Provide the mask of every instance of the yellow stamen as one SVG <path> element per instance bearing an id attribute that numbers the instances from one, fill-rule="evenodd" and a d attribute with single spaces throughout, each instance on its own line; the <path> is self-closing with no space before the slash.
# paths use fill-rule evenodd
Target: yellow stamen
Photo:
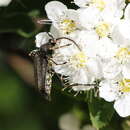
<path id="1" fill-rule="evenodd" d="M 108 23 L 103 22 L 99 24 L 96 28 L 96 32 L 100 37 L 104 37 L 108 36 L 110 29 L 110 27 Z"/>
<path id="2" fill-rule="evenodd" d="M 79 52 L 81 53 L 78 53 L 74 55 L 70 58 L 70 61 L 73 66 L 77 68 L 81 68 L 86 66 L 87 58 L 87 57 L 83 52 Z"/>
<path id="3" fill-rule="evenodd" d="M 130 59 L 130 52 L 128 48 L 120 48 L 116 54 L 116 56 L 115 57 L 121 61 L 122 62 L 128 61 L 127 60 L 129 57 Z"/>
<path id="4" fill-rule="evenodd" d="M 92 5 L 96 6 L 96 8 L 97 8 L 101 11 L 103 11 L 105 7 L 106 4 L 105 4 L 104 0 L 92 0 L 91 4 L 92 2 Z"/>
<path id="5" fill-rule="evenodd" d="M 64 20 L 60 22 L 60 28 L 64 34 L 68 34 L 73 32 L 77 29 L 75 21 L 70 19 L 64 19 Z"/>
<path id="6" fill-rule="evenodd" d="M 130 79 L 123 79 L 123 80 L 119 82 L 121 92 L 130 92 Z"/>

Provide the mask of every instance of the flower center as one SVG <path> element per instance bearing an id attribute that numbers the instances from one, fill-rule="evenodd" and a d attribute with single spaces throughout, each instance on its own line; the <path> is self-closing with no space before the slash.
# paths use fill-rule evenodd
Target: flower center
<path id="1" fill-rule="evenodd" d="M 122 63 L 124 63 L 128 61 L 130 57 L 130 52 L 128 48 L 120 48 L 116 54 L 116 58 Z"/>
<path id="2" fill-rule="evenodd" d="M 82 52 L 80 52 L 76 54 L 72 56 L 71 55 L 70 61 L 71 65 L 75 68 L 82 68 L 86 66 L 87 58 L 87 56 Z"/>
<path id="3" fill-rule="evenodd" d="M 105 4 L 104 0 L 92 0 L 91 4 L 93 5 L 101 11 L 103 11 L 105 7 L 106 4 Z"/>
<path id="4" fill-rule="evenodd" d="M 110 29 L 110 25 L 107 23 L 103 22 L 99 24 L 96 28 L 96 32 L 100 37 L 104 37 L 108 36 Z"/>
<path id="5" fill-rule="evenodd" d="M 61 21 L 60 24 L 60 28 L 63 32 L 64 34 L 68 34 L 73 32 L 77 29 L 75 21 L 70 19 L 65 19 Z"/>
<path id="6" fill-rule="evenodd" d="M 123 79 L 123 80 L 119 82 L 121 92 L 130 92 L 130 79 Z"/>

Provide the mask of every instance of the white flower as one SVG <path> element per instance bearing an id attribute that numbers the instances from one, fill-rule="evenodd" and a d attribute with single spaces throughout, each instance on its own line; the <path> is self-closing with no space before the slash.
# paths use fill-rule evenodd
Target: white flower
<path id="1" fill-rule="evenodd" d="M 75 48 L 73 51 L 68 49 L 68 53 L 67 55 L 63 54 L 65 55 L 58 54 L 54 56 L 55 63 L 56 62 L 57 62 L 56 58 L 58 59 L 62 59 L 62 60 L 59 61 L 68 62 L 67 63 L 60 66 L 61 65 L 56 65 L 55 64 L 54 69 L 56 72 L 66 76 L 69 76 L 69 81 L 70 85 L 73 84 L 83 84 L 83 87 L 82 85 L 75 88 L 74 86 L 73 88 L 75 91 L 86 90 L 90 89 L 90 86 L 84 86 L 84 84 L 93 83 L 93 82 L 95 79 L 95 74 L 96 76 L 99 72 L 99 68 L 98 70 L 99 65 L 97 61 L 94 59 L 90 59 L 86 56 L 84 52 L 77 51 Z M 63 59 L 65 59 L 67 60 L 65 60 L 63 61 Z"/>
<path id="2" fill-rule="evenodd" d="M 112 79 L 114 80 L 105 80 L 100 83 L 99 93 L 100 97 L 104 98 L 105 100 L 110 102 L 114 101 L 114 107 L 117 112 L 120 116 L 125 117 L 130 115 L 130 101 L 129 103 L 130 99 L 130 79 L 126 79 L 122 77 L 121 79 L 116 80 Z"/>
<path id="3" fill-rule="evenodd" d="M 114 10 L 116 14 L 116 10 L 118 12 L 122 11 L 125 6 L 125 0 L 113 0 L 109 1 L 105 0 L 74 0 L 75 4 L 79 6 L 80 7 L 84 8 L 85 6 L 87 9 L 88 6 L 95 7 L 101 11 L 107 12 L 106 11 L 108 12 L 108 9 L 110 12 L 110 9 L 112 14 Z"/>
<path id="4" fill-rule="evenodd" d="M 116 25 L 115 26 L 112 33 L 112 37 L 114 41 L 118 44 L 125 44 L 130 45 L 130 35 L 129 37 L 130 31 L 130 5 L 129 3 L 125 10 L 124 17 L 124 19 L 123 19 Z"/>
<path id="5" fill-rule="evenodd" d="M 101 16 L 102 21 L 101 19 L 97 24 L 96 24 L 94 28 L 96 32 L 100 38 L 108 37 L 111 38 L 112 36 L 113 29 L 115 26 L 116 25 L 120 22 L 120 18 L 115 17 L 111 16 L 110 17 L 108 12 L 107 15 L 106 13 L 103 17 Z"/>
<path id="6" fill-rule="evenodd" d="M 120 77 L 120 75 L 123 75 L 125 79 L 126 78 L 130 78 L 130 47 L 128 46 L 122 46 L 124 47 L 119 47 L 115 54 L 113 58 L 109 59 L 107 63 L 105 64 L 104 65 L 103 71 L 104 75 L 105 78 L 109 79 Z"/>
<path id="7" fill-rule="evenodd" d="M 38 48 L 42 45 L 47 43 L 48 42 L 50 38 L 48 34 L 46 32 L 42 32 L 36 35 L 36 41 L 35 39 L 36 44 L 36 48 L 37 46 Z"/>
<path id="8" fill-rule="evenodd" d="M 79 11 L 79 16 L 81 24 L 84 28 L 89 29 L 95 29 L 95 30 L 99 36 L 100 37 L 111 37 L 111 35 L 114 25 L 118 25 L 117 24 L 120 20 L 120 19 L 123 15 L 123 10 L 125 6 L 125 0 L 113 0 L 109 1 L 105 0 L 75 0 L 75 3 L 80 6 L 83 7 L 87 6 L 85 7 L 87 8 L 81 8 L 77 11 Z"/>
<path id="9" fill-rule="evenodd" d="M 85 84 L 89 84 L 93 83 L 96 79 L 98 79 L 102 77 L 102 71 L 101 66 L 100 59 L 96 58 L 95 54 L 91 56 L 92 52 L 90 54 L 89 48 L 90 46 L 90 51 L 94 43 L 94 39 L 90 39 L 93 38 L 97 39 L 96 36 L 91 36 L 93 33 L 92 34 L 87 32 L 86 31 L 86 36 L 85 38 L 84 36 L 85 32 L 82 32 L 78 34 L 81 35 L 75 40 L 78 46 L 77 47 L 74 43 L 70 42 L 71 45 L 72 43 L 72 45 L 61 48 L 58 49 L 53 56 L 53 60 L 58 63 L 64 63 L 66 64 L 58 65 L 54 65 L 54 70 L 62 75 L 69 76 L 69 81 L 70 85 L 73 84 L 83 84 L 83 85 L 81 85 L 73 87 L 73 90 L 78 91 L 82 90 L 84 91 L 89 89 L 92 87 L 93 89 L 93 86 L 88 86 L 84 85 Z M 62 42 L 60 42 L 60 46 L 62 46 L 68 44 L 69 42 L 68 40 L 62 40 Z M 85 42 L 85 40 L 87 37 L 88 36 L 89 36 L 87 40 Z M 88 33 L 88 35 L 87 34 Z"/>
<path id="10" fill-rule="evenodd" d="M 11 2 L 13 0 L 0 0 L 0 7 L 3 6 L 8 6 Z"/>
<path id="11" fill-rule="evenodd" d="M 118 23 L 119 23 L 120 19 L 119 17 L 115 17 L 114 14 L 110 13 L 110 11 L 109 11 L 105 13 L 101 12 L 96 8 L 90 6 L 90 7 L 84 9 L 80 9 L 78 10 L 79 14 L 79 19 L 82 26 L 86 29 L 92 30 L 91 29 L 95 30 L 95 31 L 101 39 L 103 37 L 109 37 L 107 36 L 111 37 L 111 34 L 114 26 Z"/>
<path id="12" fill-rule="evenodd" d="M 52 20 L 53 23 L 56 28 L 63 34 L 67 34 L 67 35 L 76 31 L 80 28 L 79 21 L 78 22 L 79 17 L 78 16 L 78 12 L 75 10 L 71 9 L 67 9 L 67 8 L 63 3 L 56 1 L 52 1 L 48 3 L 47 3 L 45 7 L 46 12 L 49 19 Z"/>
<path id="13" fill-rule="evenodd" d="M 99 14 L 95 16 L 101 17 L 102 20 L 103 18 L 103 21 L 112 22 L 114 18 L 115 19 L 120 19 L 123 15 L 123 8 L 124 10 L 126 3 L 125 5 L 125 0 L 110 0 L 112 1 L 106 0 L 74 0 L 75 4 L 76 4 L 80 7 L 82 8 L 80 9 L 85 9 L 85 7 L 88 8 L 93 8 L 94 11 L 95 10 L 94 8 L 98 9 L 99 10 Z M 93 14 L 93 11 L 90 13 L 91 14 Z M 88 16 L 90 17 L 92 15 Z M 94 20 L 95 22 L 95 19 Z"/>
<path id="14" fill-rule="evenodd" d="M 104 0 L 74 0 L 75 4 L 76 4 L 81 7 L 86 7 L 90 6 L 95 7 L 100 10 L 103 10 L 104 9 L 106 5 L 106 1 Z"/>
<path id="15" fill-rule="evenodd" d="M 112 0 L 110 1 L 104 0 L 105 3 L 106 1 L 105 6 L 105 7 L 103 11 L 102 10 L 102 14 L 103 18 L 108 18 L 106 17 L 111 18 L 108 20 L 112 19 L 111 20 L 114 18 L 121 18 L 123 15 L 123 8 L 124 10 L 126 3 L 125 5 L 125 0 Z"/>

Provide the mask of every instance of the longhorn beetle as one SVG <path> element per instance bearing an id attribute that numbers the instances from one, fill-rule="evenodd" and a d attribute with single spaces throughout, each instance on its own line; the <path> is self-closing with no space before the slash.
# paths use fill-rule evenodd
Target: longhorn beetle
<path id="1" fill-rule="evenodd" d="M 65 37 L 61 37 L 56 39 L 49 33 L 48 34 L 50 37 L 49 41 L 45 44 L 41 45 L 37 50 L 33 50 L 29 55 L 33 58 L 34 64 L 34 71 L 35 81 L 39 91 L 41 95 L 45 97 L 47 100 L 51 100 L 51 85 L 53 73 L 52 74 L 53 70 L 52 72 L 52 66 L 51 62 L 52 62 L 57 65 L 61 65 L 66 63 L 59 64 L 55 63 L 52 59 L 52 55 L 53 55 L 55 49 L 59 49 L 63 47 L 65 47 L 70 45 L 72 44 L 67 44 L 63 46 L 56 47 L 57 42 L 63 39 L 65 39 L 69 41 L 70 41 L 76 45 L 79 49 L 80 50 L 79 46 L 71 39 Z"/>

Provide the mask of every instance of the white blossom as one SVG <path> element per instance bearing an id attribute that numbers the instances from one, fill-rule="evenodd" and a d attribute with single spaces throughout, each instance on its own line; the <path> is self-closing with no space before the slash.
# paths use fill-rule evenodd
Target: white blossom
<path id="1" fill-rule="evenodd" d="M 120 21 L 120 17 L 115 17 L 114 14 L 110 13 L 110 11 L 103 13 L 101 12 L 96 8 L 90 6 L 90 7 L 84 9 L 80 9 L 78 10 L 79 14 L 79 19 L 80 23 L 82 26 L 83 27 L 88 30 L 95 30 L 95 31 L 98 35 L 100 38 L 107 37 L 111 37 L 114 26 L 118 24 Z"/>
<path id="2" fill-rule="evenodd" d="M 115 55 L 110 59 L 108 61 L 104 66 L 105 66 L 103 69 L 104 77 L 109 79 L 110 78 L 116 78 L 118 75 L 120 78 L 120 75 L 123 75 L 125 79 L 126 78 L 130 78 L 130 47 L 128 46 L 121 46 L 123 47 L 119 47 L 115 53 Z"/>
<path id="3" fill-rule="evenodd" d="M 125 117 L 130 115 L 130 101 L 129 103 L 130 97 L 130 79 L 126 79 L 122 77 L 123 78 L 121 78 L 117 80 L 105 80 L 100 83 L 99 93 L 100 97 L 104 98 L 105 100 L 110 102 L 114 101 L 114 107 L 117 112 L 121 117 Z"/>
<path id="4" fill-rule="evenodd" d="M 116 25 L 115 26 L 112 33 L 112 37 L 114 41 L 118 44 L 125 44 L 130 45 L 130 36 L 129 38 L 130 30 L 130 5 L 129 3 L 125 10 L 124 15 L 124 19 L 123 19 Z"/>
<path id="5" fill-rule="evenodd" d="M 120 10 L 122 13 L 123 8 L 124 10 L 125 4 L 125 0 L 113 0 L 109 1 L 105 0 L 74 0 L 75 4 L 82 8 L 83 8 L 87 7 L 85 8 L 92 6 L 90 7 L 95 7 L 101 11 L 107 12 L 106 11 L 108 12 L 108 9 L 110 12 L 110 9 L 112 14 L 114 11 L 115 15 L 116 13 L 120 14 Z"/>
<path id="6" fill-rule="evenodd" d="M 86 91 L 95 87 L 94 85 L 95 81 L 100 80 L 99 86 L 99 96 L 109 102 L 114 102 L 114 107 L 117 112 L 120 116 L 125 117 L 130 115 L 130 59 L 130 5 L 129 3 L 125 9 L 125 0 L 74 0 L 74 3 L 79 6 L 79 9 L 68 9 L 67 6 L 60 2 L 56 1 L 52 1 L 48 3 L 45 7 L 46 12 L 48 17 L 52 24 L 50 31 L 56 40 L 56 45 L 54 48 L 52 58 L 52 66 L 55 72 L 63 76 L 66 76 L 68 83 L 74 91 Z M 40 47 L 42 45 L 47 43 L 50 38 L 47 33 L 43 32 L 36 35 L 36 47 Z M 67 120 L 61 119 L 61 129 L 66 130 L 70 130 L 65 126 L 63 122 Z M 79 130 L 79 123 L 77 126 L 73 128 Z M 58 40 L 59 37 L 62 40 Z"/>
<path id="7" fill-rule="evenodd" d="M 96 41 L 98 37 L 93 35 L 89 32 L 85 32 L 84 31 L 79 33 L 79 37 L 75 40 L 77 44 L 77 47 L 74 43 L 70 42 L 71 45 L 70 46 L 66 46 L 57 50 L 53 56 L 54 61 L 58 63 L 66 63 L 61 65 L 56 65 L 54 66 L 54 70 L 58 73 L 62 74 L 63 75 L 69 76 L 69 80 L 70 84 L 83 84 L 83 85 L 72 87 L 76 91 L 84 90 L 83 91 L 87 90 L 91 88 L 91 86 L 88 86 L 84 85 L 84 84 L 89 84 L 93 83 L 96 79 L 98 79 L 102 77 L 102 71 L 101 66 L 100 59 L 96 58 L 96 55 L 91 55 L 92 53 L 92 46 L 95 45 L 95 41 Z M 66 45 L 69 41 L 63 40 L 60 42 L 60 46 L 62 46 Z M 86 37 L 85 38 L 83 34 L 86 34 Z M 88 36 L 87 34 L 88 33 Z M 86 39 L 88 40 L 85 40 Z M 92 87 L 93 89 L 93 86 Z"/>
<path id="8" fill-rule="evenodd" d="M 79 23 L 78 19 L 79 20 L 78 12 L 76 10 L 72 9 L 67 9 L 67 7 L 63 4 L 61 2 L 55 1 L 54 1 L 47 3 L 47 5 L 45 7 L 46 12 L 49 19 L 52 20 L 54 26 L 64 35 L 66 34 L 67 35 L 76 31 L 79 30 L 80 26 Z"/>

